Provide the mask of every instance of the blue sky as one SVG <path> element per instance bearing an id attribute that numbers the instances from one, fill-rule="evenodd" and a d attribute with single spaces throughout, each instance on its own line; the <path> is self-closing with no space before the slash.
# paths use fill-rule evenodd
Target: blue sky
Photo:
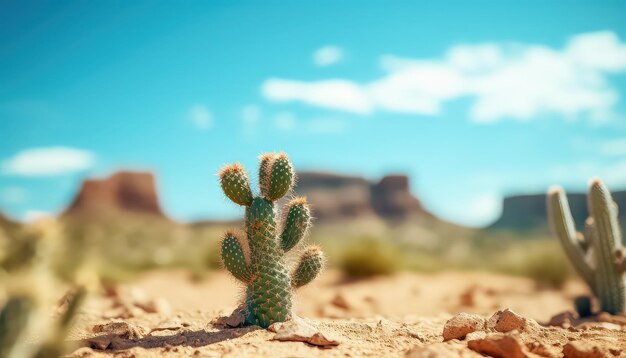
<path id="1" fill-rule="evenodd" d="M 176 219 L 229 218 L 241 212 L 222 198 L 214 173 L 225 163 L 240 161 L 253 171 L 259 152 L 287 151 L 299 170 L 326 170 L 363 175 L 374 180 L 389 172 L 410 174 L 412 189 L 436 215 L 467 225 L 484 225 L 497 218 L 503 194 L 544 191 L 557 182 L 572 190 L 584 190 L 589 177 L 602 176 L 614 190 L 626 187 L 626 6 L 617 1 L 414 2 L 386 1 L 187 1 L 183 3 L 170 1 L 2 1 L 0 8 L 0 209 L 19 219 L 63 209 L 84 177 L 103 177 L 121 168 L 155 171 L 165 211 Z"/>

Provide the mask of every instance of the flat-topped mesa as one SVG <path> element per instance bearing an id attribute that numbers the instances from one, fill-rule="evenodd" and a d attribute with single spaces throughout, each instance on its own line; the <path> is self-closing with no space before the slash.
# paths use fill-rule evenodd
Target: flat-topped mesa
<path id="1" fill-rule="evenodd" d="M 358 218 L 379 217 L 392 219 L 396 218 L 400 219 L 427 214 L 416 197 L 412 195 L 409 189 L 409 178 L 404 175 L 389 175 L 384 177 L 378 182 L 372 183 L 362 177 L 322 172 L 305 172 L 299 174 L 298 186 L 296 190 L 299 195 L 306 195 L 316 213 L 316 220 L 325 221 Z"/>
<path id="2" fill-rule="evenodd" d="M 147 172 L 130 172 L 124 171 L 116 173 L 105 179 L 88 179 L 83 182 L 79 191 L 70 205 L 62 215 L 67 216 L 104 216 L 133 213 L 166 219 L 166 216 L 160 206 L 156 186 L 154 174 Z"/>
<path id="3" fill-rule="evenodd" d="M 409 217 L 413 215 L 422 215 L 426 213 L 419 200 L 411 194 L 409 186 L 409 178 L 405 175 L 387 175 L 380 180 L 377 184 L 372 185 L 371 191 L 372 195 L 372 205 L 375 211 L 381 216 L 387 218 L 394 218 L 401 219 Z"/>

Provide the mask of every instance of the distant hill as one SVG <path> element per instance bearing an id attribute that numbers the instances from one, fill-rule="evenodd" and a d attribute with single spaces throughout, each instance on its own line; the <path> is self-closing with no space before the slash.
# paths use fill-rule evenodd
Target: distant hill
<path id="1" fill-rule="evenodd" d="M 428 219 L 435 217 L 424 209 L 419 200 L 410 193 L 409 178 L 404 175 L 387 175 L 377 182 L 371 182 L 361 177 L 319 172 L 303 172 L 298 175 L 298 180 L 295 195 L 306 195 L 313 209 L 314 215 L 318 221 L 333 221 L 357 218 L 376 218 L 402 220 L 418 217 Z M 93 219 L 140 215 L 144 217 L 167 219 L 160 205 L 154 175 L 146 172 L 118 172 L 105 179 L 89 179 L 84 181 L 71 203 L 61 216 L 68 218 Z M 226 223 L 211 220 L 194 223 L 201 226 Z"/>
<path id="2" fill-rule="evenodd" d="M 531 195 L 521 195 L 506 197 L 503 202 L 503 209 L 501 217 L 493 224 L 489 227 L 492 229 L 501 229 L 521 231 L 534 230 L 548 230 L 546 199 L 546 194 L 533 194 Z M 579 230 L 583 227 L 585 219 L 588 217 L 587 202 L 587 195 L 583 193 L 568 193 L 567 195 L 573 217 Z M 626 191 L 617 191 L 612 193 L 615 201 L 620 208 L 619 216 L 621 223 L 626 223 Z"/>
<path id="3" fill-rule="evenodd" d="M 321 221 L 357 218 L 378 217 L 389 219 L 406 219 L 416 216 L 432 216 L 422 206 L 419 200 L 410 193 L 408 176 L 402 175 L 391 175 L 383 177 L 379 182 L 372 183 L 360 176 L 350 176 L 321 172 L 303 172 L 298 175 L 298 182 L 295 190 L 297 195 L 305 195 L 312 206 L 315 217 Z"/>
<path id="4" fill-rule="evenodd" d="M 105 179 L 89 179 L 84 181 L 72 202 L 62 215 L 64 217 L 79 217 L 83 218 L 106 217 L 129 214 L 134 214 L 161 219 L 168 219 L 160 206 L 154 175 L 147 172 L 118 172 Z"/>

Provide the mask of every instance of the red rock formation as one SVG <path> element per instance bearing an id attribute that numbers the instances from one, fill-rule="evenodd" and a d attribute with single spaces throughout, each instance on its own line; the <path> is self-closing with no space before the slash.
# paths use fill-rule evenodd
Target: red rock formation
<path id="1" fill-rule="evenodd" d="M 131 213 L 143 214 L 162 218 L 166 218 L 159 204 L 154 175 L 150 173 L 132 172 L 118 172 L 108 178 L 100 180 L 93 179 L 85 180 L 69 208 L 65 211 L 64 215 L 85 215 L 89 216 Z"/>
<path id="2" fill-rule="evenodd" d="M 389 175 L 382 178 L 382 180 L 376 184 L 372 185 L 371 194 L 372 192 L 372 205 L 375 211 L 381 216 L 387 218 L 396 218 L 401 219 L 406 218 L 412 215 L 420 215 L 425 213 L 419 200 L 412 195 L 409 188 L 409 181 L 407 176 L 403 175 Z"/>
<path id="3" fill-rule="evenodd" d="M 384 177 L 380 182 L 373 184 L 361 177 L 314 172 L 304 172 L 299 175 L 296 190 L 299 195 L 306 195 L 313 208 L 314 216 L 320 220 L 333 219 L 341 219 L 374 216 L 392 219 L 403 219 L 413 215 L 421 215 L 426 213 L 418 199 L 410 193 L 408 177 L 403 175 L 393 175 Z"/>

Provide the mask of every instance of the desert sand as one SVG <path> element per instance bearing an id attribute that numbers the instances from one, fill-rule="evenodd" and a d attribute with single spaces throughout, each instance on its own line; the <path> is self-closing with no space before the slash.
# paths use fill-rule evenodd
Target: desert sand
<path id="1" fill-rule="evenodd" d="M 326 271 L 320 279 L 298 292 L 295 312 L 309 326 L 318 330 L 325 338 L 315 344 L 292 341 L 278 341 L 274 332 L 256 327 L 230 328 L 217 318 L 229 315 L 236 307 L 240 290 L 235 281 L 222 272 L 214 272 L 199 281 L 191 281 L 187 273 L 180 271 L 149 272 L 130 284 L 124 284 L 91 297 L 83 309 L 70 336 L 77 347 L 71 357 L 149 357 L 153 356 L 248 357 L 372 356 L 449 357 L 495 356 L 516 357 L 532 356 L 557 357 L 561 356 L 580 357 L 626 356 L 626 319 L 603 315 L 587 321 L 576 320 L 572 313 L 561 314 L 549 324 L 552 316 L 571 310 L 574 296 L 587 293 L 582 282 L 570 281 L 562 290 L 538 289 L 530 279 L 476 272 L 472 273 L 456 272 L 433 274 L 406 273 L 357 281 L 347 281 L 334 271 Z"/>

